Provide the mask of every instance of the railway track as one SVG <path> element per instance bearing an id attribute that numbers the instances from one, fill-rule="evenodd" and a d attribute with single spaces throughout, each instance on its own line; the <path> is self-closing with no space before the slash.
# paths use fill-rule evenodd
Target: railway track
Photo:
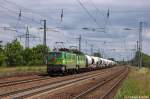
<path id="1" fill-rule="evenodd" d="M 20 80 L 14 81 L 12 81 L 0 82 L 0 88 L 3 87 L 5 87 L 19 84 L 28 83 L 30 82 L 43 80 L 50 79 L 50 77 L 45 77 L 39 76 L 39 77 L 27 79 Z"/>
<path id="2" fill-rule="evenodd" d="M 41 93 L 49 91 L 53 91 L 59 88 L 61 88 L 65 86 L 72 85 L 76 83 L 79 83 L 84 81 L 87 80 L 97 77 L 103 74 L 111 71 L 113 69 L 109 69 L 109 70 L 94 74 L 85 76 L 86 75 L 79 76 L 81 77 L 67 79 L 60 81 L 49 83 L 44 85 L 36 86 L 34 87 L 21 90 L 19 90 L 11 92 L 0 94 L 1 99 L 2 98 L 4 97 L 13 98 L 18 98 L 29 97 L 37 94 L 43 92 Z"/>
<path id="3" fill-rule="evenodd" d="M 40 74 L 40 73 L 36 74 L 33 74 L 29 75 L 31 74 L 26 75 L 28 74 L 24 75 L 22 73 L 21 77 L 20 75 L 16 76 L 18 75 L 12 76 L 6 77 L 8 76 L 2 77 L 0 79 L 0 85 L 8 83 L 13 83 L 22 81 L 27 80 L 35 79 L 39 78 L 43 78 L 44 76 L 48 76 L 48 74 L 46 73 L 41 74 L 43 73 Z"/>
<path id="4" fill-rule="evenodd" d="M 114 89 L 119 87 L 119 85 L 122 81 L 127 75 L 129 71 L 128 72 L 128 68 L 125 72 L 120 75 L 117 82 L 115 82 L 111 88 L 105 92 L 106 93 L 99 98 L 102 99 L 107 99 L 111 97 L 109 96 Z"/>
<path id="5" fill-rule="evenodd" d="M 82 92 L 74 97 L 73 99 L 84 99 L 88 98 L 87 99 L 91 98 L 98 99 L 111 99 L 113 98 L 109 96 L 114 89 L 117 88 L 121 81 L 127 76 L 128 72 L 128 68 L 125 69 L 125 70 L 118 73 L 116 73 L 104 80 L 92 87 L 87 90 Z M 117 79 L 116 83 L 115 81 L 114 84 L 106 91 L 102 93 L 105 93 L 100 96 L 100 93 L 98 97 L 96 96 L 97 97 L 91 96 L 93 97 L 88 97 L 86 96 L 88 95 L 95 92 L 95 90 L 96 90 L 101 87 L 104 87 L 103 90 L 105 87 L 104 86 L 108 83 L 112 81 L 113 80 L 116 79 Z"/>
<path id="6" fill-rule="evenodd" d="M 43 76 L 39 76 L 37 77 L 26 79 L 18 80 L 8 81 L 0 82 L 0 88 L 5 87 L 11 86 L 19 84 L 29 83 L 30 82 L 39 81 L 49 79 L 51 78 L 47 76 L 48 77 Z"/>

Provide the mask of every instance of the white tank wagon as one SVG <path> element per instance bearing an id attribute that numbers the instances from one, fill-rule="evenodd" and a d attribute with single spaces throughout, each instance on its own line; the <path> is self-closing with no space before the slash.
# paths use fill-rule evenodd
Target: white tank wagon
<path id="1" fill-rule="evenodd" d="M 117 62 L 113 61 L 112 62 L 113 67 L 115 65 L 117 65 Z"/>
<path id="2" fill-rule="evenodd" d="M 86 58 L 86 67 L 90 67 L 94 68 L 98 67 L 101 68 L 105 68 L 113 66 L 116 64 L 117 64 L 117 63 L 111 60 L 106 59 L 92 56 L 86 55 L 85 54 Z"/>
<path id="3" fill-rule="evenodd" d="M 108 67 L 112 65 L 112 61 L 110 60 L 101 58 L 102 62 L 102 67 Z"/>
<path id="4" fill-rule="evenodd" d="M 103 67 L 107 67 L 108 65 L 108 61 L 106 59 L 102 59 L 103 63 L 102 65 Z"/>
<path id="5" fill-rule="evenodd" d="M 92 64 L 97 66 L 98 65 L 99 57 L 92 57 L 94 60 L 94 64 Z"/>
<path id="6" fill-rule="evenodd" d="M 91 56 L 85 55 L 86 57 L 86 67 L 90 67 L 88 66 L 92 65 L 93 61 Z"/>
<path id="7" fill-rule="evenodd" d="M 91 56 L 92 60 L 92 64 L 91 67 L 94 68 L 96 67 L 98 60 L 98 58 L 93 56 Z"/>
<path id="8" fill-rule="evenodd" d="M 112 64 L 113 66 L 117 64 L 117 62 L 112 61 Z"/>
<path id="9" fill-rule="evenodd" d="M 100 67 L 102 66 L 102 59 L 98 57 L 98 59 L 97 66 Z"/>
<path id="10" fill-rule="evenodd" d="M 109 60 L 110 64 L 108 65 L 113 66 L 117 63 L 111 60 Z"/>
<path id="11" fill-rule="evenodd" d="M 106 58 L 107 64 L 106 65 L 110 67 L 110 66 L 114 66 L 116 63 L 117 65 L 117 63 L 111 60 L 107 60 Z"/>
<path id="12" fill-rule="evenodd" d="M 111 65 L 112 67 L 112 61 L 111 60 L 107 60 L 109 68 Z"/>
<path id="13" fill-rule="evenodd" d="M 102 69 L 105 65 L 105 62 L 103 58 L 99 58 L 99 65 Z"/>

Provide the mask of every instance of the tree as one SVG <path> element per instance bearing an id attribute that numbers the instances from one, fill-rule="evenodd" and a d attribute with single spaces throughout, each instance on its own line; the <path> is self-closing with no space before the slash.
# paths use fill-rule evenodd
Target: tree
<path id="1" fill-rule="evenodd" d="M 142 66 L 147 67 L 149 67 L 150 69 L 150 56 L 144 53 L 142 53 Z M 130 61 L 134 64 L 132 65 L 138 66 L 139 56 L 139 52 L 137 51 L 135 55 L 135 57 Z"/>
<path id="2" fill-rule="evenodd" d="M 20 43 L 21 42 L 19 42 L 16 40 L 12 41 L 11 43 L 7 43 L 7 44 L 4 49 L 4 51 L 6 58 L 6 64 L 9 66 L 13 66 L 22 65 L 23 63 L 23 48 Z"/>
<path id="3" fill-rule="evenodd" d="M 142 61 L 142 65 L 145 67 L 149 67 L 150 69 L 150 56 L 144 53 L 142 53 L 142 58 L 143 56 Z"/>
<path id="4" fill-rule="evenodd" d="M 41 65 L 45 64 L 44 55 L 47 54 L 43 52 L 46 52 L 43 50 L 47 49 L 45 50 L 48 50 L 47 46 L 46 49 L 45 46 L 41 45 L 37 45 L 36 47 L 33 47 L 33 58 L 32 63 L 36 65 Z"/>
<path id="5" fill-rule="evenodd" d="M 32 63 L 33 57 L 33 49 L 31 48 L 26 48 L 25 50 L 24 48 L 23 55 L 23 64 L 26 65 L 31 65 L 35 63 Z"/>
<path id="6" fill-rule="evenodd" d="M 2 47 L 0 45 L 0 66 L 2 66 L 2 64 L 3 64 L 5 59 L 5 55 L 4 55 Z"/>
<path id="7" fill-rule="evenodd" d="M 101 54 L 98 52 L 96 52 L 95 51 L 94 56 L 99 57 L 101 57 Z"/>

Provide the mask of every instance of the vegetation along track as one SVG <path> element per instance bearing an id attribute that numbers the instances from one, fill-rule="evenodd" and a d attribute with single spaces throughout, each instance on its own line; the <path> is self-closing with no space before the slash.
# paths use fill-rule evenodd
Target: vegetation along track
<path id="1" fill-rule="evenodd" d="M 127 66 L 123 72 L 119 72 L 115 73 L 99 83 L 85 91 L 82 92 L 73 98 L 74 99 L 92 99 L 90 98 L 95 99 L 112 99 L 113 95 L 111 95 L 112 93 L 115 89 L 116 88 L 118 88 L 119 83 L 127 76 L 128 72 L 128 69 Z"/>
<path id="2" fill-rule="evenodd" d="M 58 81 L 52 82 L 46 84 L 40 85 L 38 85 L 34 87 L 24 89 L 20 90 L 12 91 L 13 92 L 8 92 L 1 94 L 0 95 L 1 99 L 3 97 L 14 98 L 18 98 L 27 97 L 43 92 L 56 89 L 57 88 L 70 84 L 86 80 L 87 79 L 91 79 L 93 77 L 98 76 L 111 71 L 116 69 L 114 67 L 113 69 L 109 69 L 102 72 L 97 72 L 92 74 L 90 73 L 87 75 L 81 75 L 77 77 L 74 77 Z"/>

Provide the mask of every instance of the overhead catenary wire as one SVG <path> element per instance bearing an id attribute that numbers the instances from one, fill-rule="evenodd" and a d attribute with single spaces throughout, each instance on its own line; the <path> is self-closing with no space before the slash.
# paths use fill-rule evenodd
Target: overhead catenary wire
<path id="1" fill-rule="evenodd" d="M 102 32 L 106 33 L 106 26 L 108 23 L 109 17 L 110 15 L 109 8 L 106 14 L 103 14 L 103 13 L 96 5 L 92 0 L 87 0 L 91 2 L 89 3 L 93 5 L 93 6 L 99 14 L 100 15 L 102 15 L 103 16 L 105 21 L 103 26 L 103 30 L 105 31 L 100 31 L 98 32 Z M 82 3 L 80 0 L 79 1 Z M 85 7 L 83 4 L 82 5 Z M 92 15 L 92 14 L 91 13 L 91 15 Z M 95 18 L 95 20 L 96 20 L 96 19 Z M 98 22 L 97 21 L 97 23 L 98 23 Z"/>
<path id="2" fill-rule="evenodd" d="M 103 15 L 101 16 L 105 17 L 105 15 L 103 11 L 99 9 L 95 3 L 95 2 L 92 1 L 94 0 L 87 0 L 91 3 L 90 4 L 94 5 L 93 6 L 99 14 L 99 15 Z"/>
<path id="3" fill-rule="evenodd" d="M 23 32 L 18 30 L 18 29 L 10 24 L 8 25 L 11 27 L 2 27 L 5 28 L 11 28 L 17 31 L 14 32 L 19 33 L 23 34 Z M 19 20 L 16 18 L 16 17 L 9 13 L 5 12 L 8 16 L 9 14 L 9 16 L 17 21 Z M 23 24 L 22 23 L 24 22 L 21 22 L 22 26 Z M 2 7 L 1 4 L 0 7 Z M 24 23 L 25 25 L 27 24 L 25 23 Z M 12 24 L 14 24 L 13 22 Z M 22 29 L 22 28 L 21 27 L 21 29 Z"/>
<path id="4" fill-rule="evenodd" d="M 11 1 L 8 1 L 8 0 L 2 0 L 10 4 L 15 5 L 19 10 L 22 9 L 22 13 L 24 13 L 24 11 L 23 10 L 27 10 L 27 11 L 30 11 L 32 14 L 35 14 L 40 16 L 40 18 L 42 18 L 42 19 L 47 19 L 50 18 L 53 19 L 50 21 L 50 20 L 46 20 L 50 22 L 53 20 L 56 22 L 57 25 L 60 25 L 65 27 L 65 25 L 62 24 L 62 21 L 61 24 L 60 23 L 59 20 L 57 20 L 53 18 L 51 16 L 46 16 L 42 14 L 42 15 L 40 13 L 35 12 L 35 11 L 29 8 L 25 8 L 26 7 L 20 6 L 20 5 L 14 2 Z M 57 10 L 60 10 L 62 14 L 62 9 L 57 9 Z M 60 15 L 60 17 L 63 15 Z M 64 9 L 63 9 L 64 10 Z M 64 11 L 63 11 L 64 12 Z M 64 14 L 63 14 L 64 15 Z M 41 19 L 40 20 L 41 20 Z"/>
<path id="5" fill-rule="evenodd" d="M 84 10 L 88 15 L 95 23 L 98 27 L 102 27 L 100 25 L 90 12 L 88 10 L 80 0 L 76 0 Z"/>
<path id="6" fill-rule="evenodd" d="M 19 9 L 24 9 L 29 10 L 29 11 L 34 12 L 32 9 L 26 8 L 19 5 L 11 1 L 6 0 L 2 0 L 8 3 L 12 4 L 18 7 Z M 96 18 L 95 20 L 94 18 L 91 14 L 90 16 L 92 16 L 96 23 L 98 24 L 98 22 L 96 22 Z M 21 10 L 22 14 L 24 12 Z M 101 32 L 105 32 L 103 31 L 98 31 Z M 57 28 L 59 28 L 58 26 Z M 61 10 L 62 10 L 62 9 L 61 8 Z M 88 10 L 87 9 L 87 11 L 88 11 Z M 90 13 L 89 12 L 89 14 L 90 14 Z M 40 14 L 39 13 L 39 15 L 40 15 Z M 60 24 L 59 23 L 59 25 L 60 25 Z M 61 25 L 62 25 L 62 24 L 61 23 Z M 66 27 L 66 26 L 65 25 L 65 27 Z"/>
<path id="7" fill-rule="evenodd" d="M 21 6 L 18 4 L 14 2 L 6 0 L 2 0 L 5 2 L 9 4 L 13 5 L 18 8 L 17 11 L 18 9 L 22 12 L 20 13 L 25 13 L 21 10 L 28 10 L 32 11 L 32 9 L 26 8 L 22 6 Z M 40 13 L 39 15 L 41 16 Z"/>
<path id="8" fill-rule="evenodd" d="M 97 21 L 96 18 L 91 14 L 91 12 L 89 12 L 89 9 L 87 9 L 89 13 L 94 17 L 95 20 Z M 70 34 L 68 35 L 67 33 L 66 36 L 70 36 L 71 37 Z M 19 13 L 19 10 L 14 12 L 15 12 Z M 22 9 L 22 8 L 18 7 L 18 9 Z M 24 12 L 23 10 L 21 10 L 23 14 Z M 4 0 L 4 1 L 8 1 L 8 0 Z M 16 13 L 14 13 L 15 15 Z M 94 41 L 92 41 L 93 43 Z M 31 12 L 33 12 L 31 11 Z M 33 19 L 31 18 L 31 19 Z M 86 7 L 86 6 L 85 7 Z M 10 9 L 10 8 L 9 8 Z M 32 10 L 32 9 L 31 9 Z M 18 14 L 17 14 L 18 15 Z M 91 18 L 91 17 L 90 17 Z M 97 22 L 98 23 L 98 22 Z M 67 29 L 66 29 L 67 30 Z M 96 41 L 95 41 L 96 42 Z"/>
<path id="9" fill-rule="evenodd" d="M 1 8 L 6 9 L 10 12 L 12 12 L 14 14 L 18 14 L 19 16 L 19 20 L 17 20 L 17 18 L 13 16 L 17 21 L 22 21 L 21 18 L 22 17 L 24 17 L 30 19 L 28 17 L 22 16 L 22 12 L 21 9 L 19 13 L 18 13 L 15 11 L 2 5 L 0 5 Z M 32 19 L 31 20 L 41 25 L 40 23 Z M 4 0 L 6 1 L 8 0 Z M 14 4 L 14 3 L 13 2 L 13 4 Z M 17 4 L 17 6 L 18 6 L 18 5 Z M 9 14 L 10 14 L 10 13 L 9 12 Z"/>
<path id="10" fill-rule="evenodd" d="M 10 12 L 15 14 L 18 15 L 19 15 L 17 12 L 12 10 L 8 8 L 3 6 L 4 5 L 0 5 L 1 8 L 6 9 Z M 37 21 L 35 21 L 35 20 L 28 17 L 22 15 L 21 17 L 28 19 L 31 21 L 33 21 L 33 22 L 41 25 L 41 23 Z"/>
<path id="11" fill-rule="evenodd" d="M 11 1 L 5 0 L 2 1 L 7 1 L 5 2 L 10 3 L 18 7 L 20 8 L 18 9 L 24 9 L 29 10 L 29 11 L 34 13 L 37 14 L 39 13 L 36 13 L 31 9 L 23 7 Z M 55 21 L 57 25 L 61 25 L 63 27 L 57 27 L 55 28 L 61 29 L 67 27 L 61 23 L 62 24 L 58 23 L 58 20 L 56 20 L 49 16 L 49 18 L 51 18 Z M 64 12 L 63 14 L 64 11 L 61 9 L 60 8 L 61 12 L 61 21 L 64 16 Z M 41 16 L 40 13 L 39 15 Z M 22 12 L 23 14 L 23 11 Z M 49 20 L 48 19 L 48 21 L 49 21 Z M 66 30 L 66 29 L 65 28 L 65 30 Z"/>

